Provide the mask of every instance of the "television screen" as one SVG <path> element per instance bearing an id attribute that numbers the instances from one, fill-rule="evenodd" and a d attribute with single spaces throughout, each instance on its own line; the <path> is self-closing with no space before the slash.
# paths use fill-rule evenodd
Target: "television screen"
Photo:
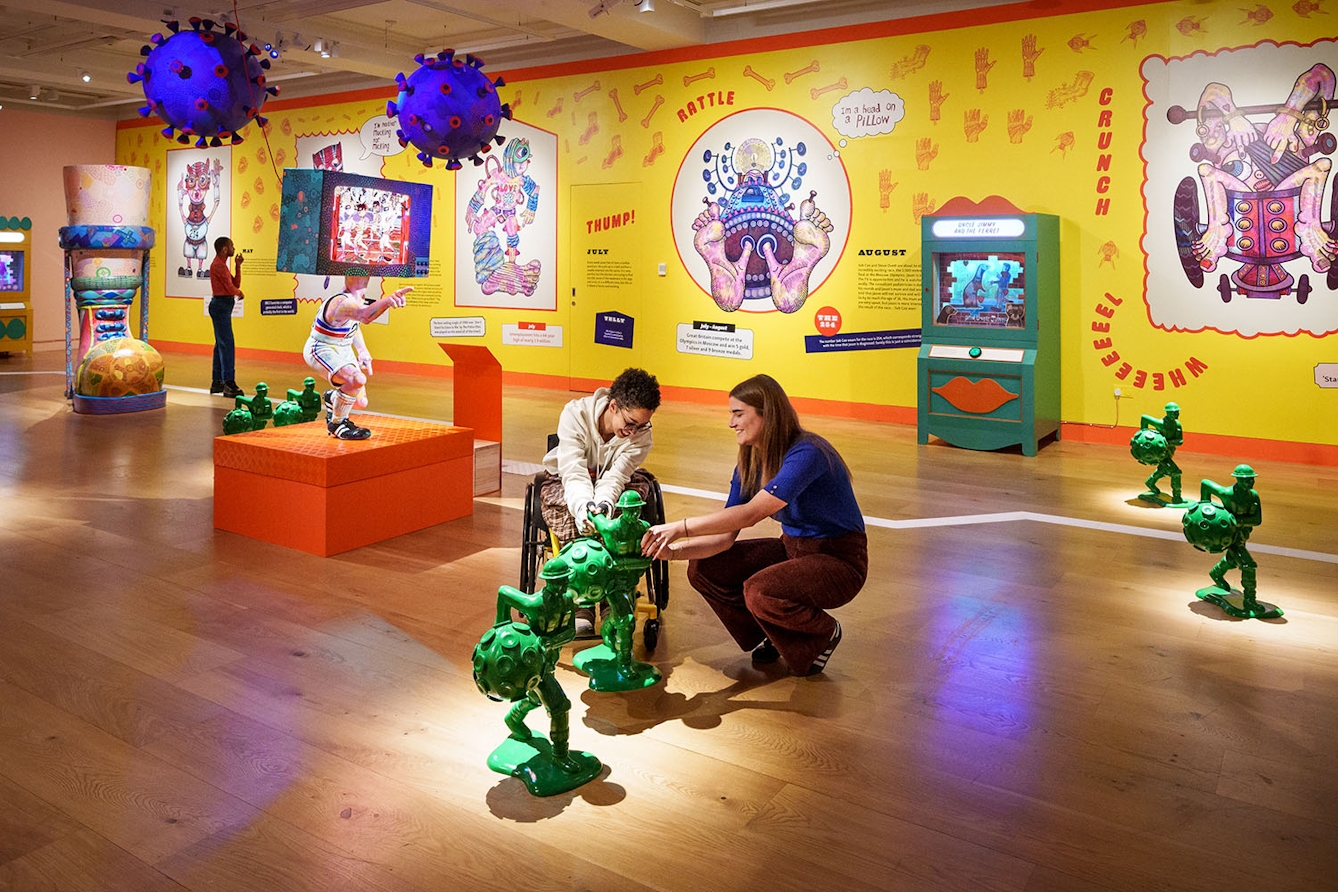
<path id="1" fill-rule="evenodd" d="M 0 251 L 0 292 L 20 292 L 24 290 L 24 253 L 19 251 Z"/>
<path id="2" fill-rule="evenodd" d="M 935 326 L 994 328 L 1025 328 L 1025 292 L 1026 284 L 1025 254 L 1021 252 L 978 252 L 940 252 L 934 255 L 934 276 L 933 313 Z"/>
<path id="3" fill-rule="evenodd" d="M 405 277 L 427 276 L 429 264 L 432 186 L 333 171 L 290 169 L 285 171 L 280 216 L 280 234 L 276 266 L 280 271 L 324 275 L 355 275 Z"/>

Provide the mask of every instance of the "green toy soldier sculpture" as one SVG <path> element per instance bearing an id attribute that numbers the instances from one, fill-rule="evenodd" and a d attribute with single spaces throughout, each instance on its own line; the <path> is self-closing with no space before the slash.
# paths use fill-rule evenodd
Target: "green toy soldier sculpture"
<path id="1" fill-rule="evenodd" d="M 1256 600 L 1256 563 L 1245 547 L 1252 530 L 1262 522 L 1261 501 L 1253 487 L 1256 474 L 1250 465 L 1239 464 L 1232 473 L 1236 483 L 1229 488 L 1206 479 L 1201 481 L 1200 502 L 1184 515 L 1182 522 L 1187 540 L 1197 549 L 1223 555 L 1209 573 L 1213 586 L 1197 590 L 1196 597 L 1216 604 L 1231 616 L 1241 618 L 1275 618 L 1283 615 L 1283 611 L 1275 605 Z M 1241 571 L 1241 590 L 1234 589 L 1226 582 L 1225 573 L 1235 567 Z M 1216 496 L 1220 507 L 1211 500 Z"/>
<path id="2" fill-rule="evenodd" d="M 286 393 L 287 400 L 298 404 L 301 408 L 301 423 L 310 422 L 319 417 L 323 409 L 321 397 L 315 390 L 315 380 L 312 376 L 304 379 L 302 391 L 288 389 Z"/>
<path id="3" fill-rule="evenodd" d="M 273 416 L 273 406 L 268 397 L 268 387 L 266 383 L 260 382 L 255 385 L 255 397 L 240 395 L 235 398 L 235 407 L 248 409 L 252 417 L 251 430 L 262 430 Z"/>
<path id="4" fill-rule="evenodd" d="M 1161 419 L 1146 414 L 1141 417 L 1140 428 L 1131 441 L 1131 454 L 1143 464 L 1155 465 L 1155 469 L 1145 482 L 1148 490 L 1137 497 L 1161 507 L 1190 508 L 1194 503 L 1183 500 L 1181 486 L 1182 472 L 1173 459 L 1176 448 L 1183 444 L 1183 430 L 1179 420 L 1180 408 L 1174 401 L 1165 404 L 1165 416 Z M 1158 480 L 1168 475 L 1171 481 L 1172 494 L 1169 502 L 1165 501 L 1164 495 L 1156 485 Z"/>
<path id="5" fill-rule="evenodd" d="M 639 494 L 630 488 L 619 497 L 617 518 L 596 514 L 589 517 L 599 533 L 610 560 L 596 587 L 588 586 L 582 582 L 581 574 L 574 574 L 572 584 L 578 606 L 592 606 L 604 598 L 610 610 L 601 627 L 602 644 L 586 649 L 575 655 L 572 665 L 591 677 L 590 688 L 602 692 L 635 690 L 651 686 L 661 680 L 661 673 L 652 665 L 634 660 L 632 654 L 635 614 L 636 586 L 652 561 L 641 554 L 641 540 L 650 525 L 639 517 L 644 504 Z M 560 560 L 571 551 L 574 565 L 578 543 L 587 553 L 595 543 L 587 539 L 572 542 L 559 553 Z"/>
<path id="6" fill-rule="evenodd" d="M 575 609 L 572 597 L 570 569 L 561 559 L 547 561 L 539 574 L 544 583 L 540 591 L 530 595 L 508 585 L 498 589 L 495 625 L 482 636 L 472 655 L 475 684 L 490 699 L 513 702 L 505 720 L 511 735 L 489 755 L 488 764 L 493 771 L 520 778 L 532 795 L 547 796 L 569 791 L 597 777 L 603 769 L 599 760 L 589 753 L 569 751 L 569 719 L 570 703 L 553 674 L 562 647 L 575 639 Z M 530 730 L 525 723 L 526 714 L 542 704 L 550 717 L 550 739 Z M 525 617 L 526 623 L 510 620 L 512 608 Z"/>

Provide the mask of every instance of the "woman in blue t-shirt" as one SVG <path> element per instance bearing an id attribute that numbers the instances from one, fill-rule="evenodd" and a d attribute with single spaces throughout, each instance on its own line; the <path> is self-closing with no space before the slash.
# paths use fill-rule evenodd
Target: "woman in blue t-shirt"
<path id="1" fill-rule="evenodd" d="M 756 663 L 770 663 L 782 656 L 795 675 L 820 673 L 841 639 L 841 625 L 825 611 L 849 603 L 861 589 L 867 576 L 867 542 L 862 514 L 852 492 L 848 467 L 828 441 L 804 430 L 785 392 L 771 376 L 757 375 L 737 385 L 729 394 L 730 425 L 740 449 L 725 509 L 651 527 L 643 539 L 643 553 L 662 559 L 689 559 L 688 580 L 718 615 L 727 630 Z M 738 533 L 767 517 L 781 522 L 781 538 L 738 539 Z"/>

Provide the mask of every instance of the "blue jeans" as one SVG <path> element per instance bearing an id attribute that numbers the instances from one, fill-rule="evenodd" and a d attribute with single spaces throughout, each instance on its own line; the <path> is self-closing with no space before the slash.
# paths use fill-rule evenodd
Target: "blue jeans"
<path id="1" fill-rule="evenodd" d="M 213 325 L 215 340 L 212 365 L 212 380 L 222 382 L 232 381 L 235 377 L 235 345 L 232 327 L 232 315 L 235 299 L 230 296 L 213 296 L 207 309 Z"/>

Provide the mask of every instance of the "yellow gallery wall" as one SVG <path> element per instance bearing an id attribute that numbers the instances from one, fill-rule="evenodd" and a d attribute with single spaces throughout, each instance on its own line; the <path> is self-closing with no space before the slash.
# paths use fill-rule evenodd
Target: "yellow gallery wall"
<path id="1" fill-rule="evenodd" d="M 958 197 L 1002 196 L 1027 212 L 1057 215 L 1061 233 L 1062 420 L 1097 426 L 1116 422 L 1116 387 L 1121 426 L 1175 399 L 1189 432 L 1338 445 L 1338 390 L 1317 385 L 1317 366 L 1338 361 L 1334 339 L 1321 332 L 1258 333 L 1155 324 L 1147 295 L 1159 287 L 1142 245 L 1151 220 L 1170 213 L 1168 196 L 1145 196 L 1145 109 L 1168 96 L 1146 96 L 1142 71 L 1149 60 L 1194 60 L 1268 41 L 1309 47 L 1325 34 L 1326 22 L 1302 4 L 1245 9 L 1234 3 L 1163 3 L 1110 8 L 1070 6 L 1071 14 L 1045 16 L 1035 3 L 839 31 L 586 63 L 558 71 L 506 72 L 501 94 L 518 121 L 557 135 L 556 197 L 544 194 L 540 212 L 556 214 L 556 310 L 454 307 L 454 239 L 470 237 L 454 218 L 456 188 L 472 190 L 478 172 L 423 168 L 410 150 L 383 158 L 381 176 L 434 184 L 433 279 L 440 297 L 394 311 L 388 325 L 371 327 L 368 345 L 380 360 L 443 366 L 450 364 L 430 332 L 432 318 L 483 316 L 486 333 L 460 342 L 489 346 L 508 372 L 550 375 L 583 383 L 636 363 L 670 386 L 719 391 L 758 371 L 775 375 L 793 395 L 832 401 L 871 417 L 911 420 L 916 400 L 916 349 L 901 348 L 808 354 L 804 337 L 817 334 L 816 312 L 827 306 L 839 311 L 843 333 L 918 329 L 921 317 L 905 278 L 920 262 L 920 215 Z M 817 265 L 826 277 L 797 312 L 725 312 L 692 278 L 704 262 L 675 239 L 672 198 L 700 181 L 701 159 L 686 156 L 702 134 L 728 117 L 758 109 L 776 109 L 804 121 L 823 138 L 806 148 L 811 165 L 838 169 L 849 182 L 847 216 L 832 221 L 841 245 Z M 267 104 L 267 140 L 253 125 L 232 152 L 232 234 L 238 245 L 272 259 L 278 234 L 278 168 L 293 164 L 298 134 L 355 130 L 384 111 L 391 87 L 381 92 Z M 608 202 L 607 216 L 632 215 L 636 246 L 633 285 L 611 293 L 610 307 L 578 301 L 579 311 L 624 310 L 635 317 L 635 350 L 574 341 L 571 288 L 599 234 L 590 232 L 590 199 L 579 200 L 583 220 L 571 218 L 573 189 L 619 185 Z M 162 248 L 153 257 L 152 336 L 155 341 L 208 344 L 212 335 L 200 301 L 164 297 Z M 154 125 L 124 124 L 117 133 L 117 161 L 154 170 L 153 218 L 157 226 L 167 212 L 166 153 L 177 145 L 158 135 Z M 302 303 L 297 316 L 263 316 L 251 309 L 235 325 L 239 348 L 298 353 L 316 304 Z M 888 90 L 904 103 L 904 117 L 887 133 L 860 136 L 840 133 L 832 117 L 837 101 L 865 88 L 878 97 Z M 680 352 L 679 327 L 695 321 L 733 324 L 752 332 L 750 359 Z M 563 327 L 561 347 L 503 344 L 503 325 L 532 322 Z M 247 265 L 247 297 L 291 297 L 293 276 Z M 1319 271 L 1308 273 L 1315 284 L 1312 308 L 1338 300 Z M 1194 81 L 1175 94 L 1192 111 L 1202 84 Z M 891 298 L 868 282 L 903 277 Z M 1200 299 L 1219 301 L 1210 281 Z M 1270 94 L 1280 105 L 1291 81 Z"/>

